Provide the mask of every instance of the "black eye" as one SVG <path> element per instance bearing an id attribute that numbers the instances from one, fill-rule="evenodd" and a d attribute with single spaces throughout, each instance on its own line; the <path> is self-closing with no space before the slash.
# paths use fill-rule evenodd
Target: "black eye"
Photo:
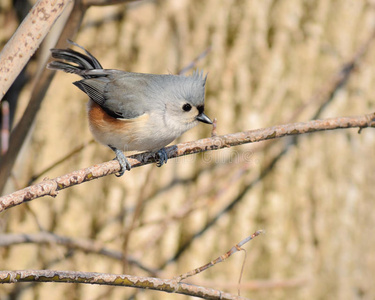
<path id="1" fill-rule="evenodd" d="M 187 103 L 183 105 L 182 109 L 187 112 L 191 110 L 192 108 L 192 106 L 188 103 Z"/>

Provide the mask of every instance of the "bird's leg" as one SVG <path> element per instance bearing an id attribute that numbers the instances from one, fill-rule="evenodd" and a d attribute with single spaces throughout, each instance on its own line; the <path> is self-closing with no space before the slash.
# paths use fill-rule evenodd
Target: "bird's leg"
<path id="1" fill-rule="evenodd" d="M 121 167 L 121 169 L 118 174 L 114 174 L 118 177 L 120 177 L 124 174 L 125 170 L 129 170 L 130 172 L 131 166 L 131 165 L 127 159 L 122 151 L 114 147 L 110 146 L 109 146 L 115 153 L 116 154 L 116 158 L 114 159 L 117 159 Z"/>
<path id="2" fill-rule="evenodd" d="M 156 157 L 157 155 L 158 160 L 156 164 L 157 164 L 157 167 L 161 167 L 163 164 L 167 163 L 168 157 L 168 155 L 165 149 L 166 148 L 164 148 L 160 149 L 160 150 L 156 152 Z"/>

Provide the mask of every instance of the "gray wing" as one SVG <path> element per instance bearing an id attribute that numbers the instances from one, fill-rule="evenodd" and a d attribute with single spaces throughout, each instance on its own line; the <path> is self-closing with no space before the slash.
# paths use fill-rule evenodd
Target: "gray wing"
<path id="1" fill-rule="evenodd" d="M 137 76 L 133 73 L 115 70 L 89 70 L 87 75 L 96 76 L 75 82 L 73 83 L 84 92 L 96 103 L 101 106 L 106 113 L 115 118 L 132 119 L 144 114 L 149 106 L 145 103 L 148 97 L 144 96 L 142 85 L 145 83 L 140 76 Z"/>

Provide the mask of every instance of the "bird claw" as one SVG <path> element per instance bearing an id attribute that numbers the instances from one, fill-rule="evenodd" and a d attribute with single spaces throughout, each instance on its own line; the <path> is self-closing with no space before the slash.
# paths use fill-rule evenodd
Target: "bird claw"
<path id="1" fill-rule="evenodd" d="M 116 154 L 116 158 L 114 159 L 118 160 L 119 163 L 121 167 L 121 169 L 118 174 L 115 174 L 116 177 L 120 177 L 124 174 L 126 170 L 130 171 L 131 167 L 131 165 L 122 151 L 118 149 L 111 147 L 110 147 L 115 153 Z"/>
<path id="2" fill-rule="evenodd" d="M 168 155 L 165 149 L 163 148 L 156 152 L 157 160 L 157 164 L 156 162 L 157 167 L 161 167 L 162 165 L 167 163 L 168 159 Z"/>
<path id="3" fill-rule="evenodd" d="M 129 162 L 125 156 L 123 154 L 123 157 L 118 157 L 118 156 L 114 159 L 117 159 L 121 167 L 121 171 L 120 169 L 119 173 L 115 174 L 116 177 L 120 177 L 125 173 L 125 169 L 126 170 L 130 171 L 131 167 L 130 163 Z"/>

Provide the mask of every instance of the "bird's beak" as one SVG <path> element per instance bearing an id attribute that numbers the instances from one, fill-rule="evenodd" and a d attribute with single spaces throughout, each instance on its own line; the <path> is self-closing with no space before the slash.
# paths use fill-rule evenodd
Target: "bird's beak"
<path id="1" fill-rule="evenodd" d="M 203 113 L 203 112 L 199 114 L 196 118 L 198 121 L 208 124 L 213 124 L 210 118 L 207 116 Z"/>

